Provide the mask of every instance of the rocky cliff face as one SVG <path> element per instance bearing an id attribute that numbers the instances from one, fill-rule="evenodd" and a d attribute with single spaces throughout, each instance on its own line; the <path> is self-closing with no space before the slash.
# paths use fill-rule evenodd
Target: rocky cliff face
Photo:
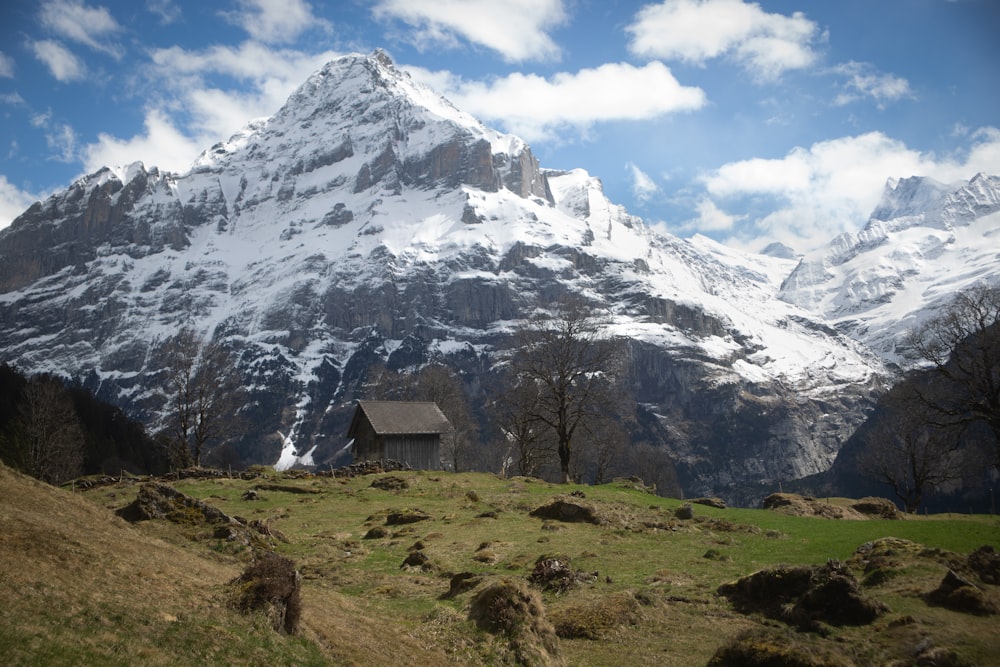
<path id="1" fill-rule="evenodd" d="M 565 294 L 582 295 L 608 316 L 608 333 L 628 341 L 630 378 L 649 437 L 672 453 L 689 494 L 725 493 L 736 485 L 803 476 L 827 468 L 843 438 L 864 418 L 883 371 L 880 359 L 800 306 L 777 298 L 780 282 L 796 265 L 785 258 L 741 254 L 699 237 L 687 240 L 657 234 L 604 196 L 598 180 L 581 171 L 546 171 L 518 138 L 493 132 L 397 70 L 382 53 L 337 59 L 309 78 L 278 113 L 205 152 L 185 174 L 164 174 L 135 165 L 123 170 L 102 170 L 28 210 L 0 235 L 0 355 L 26 372 L 50 370 L 76 377 L 154 426 L 162 419 L 164 346 L 184 327 L 231 350 L 248 399 L 243 411 L 252 426 L 235 444 L 242 462 L 327 461 L 343 446 L 347 419 L 373 362 L 407 370 L 435 360 L 460 370 L 478 401 L 517 321 Z"/>

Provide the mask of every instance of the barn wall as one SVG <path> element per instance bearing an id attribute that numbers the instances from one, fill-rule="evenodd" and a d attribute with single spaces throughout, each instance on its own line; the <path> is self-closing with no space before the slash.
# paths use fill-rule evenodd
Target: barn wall
<path id="1" fill-rule="evenodd" d="M 413 469 L 432 470 L 441 469 L 440 456 L 439 435 L 389 435 L 383 437 L 385 458 L 395 460 L 409 464 Z"/>

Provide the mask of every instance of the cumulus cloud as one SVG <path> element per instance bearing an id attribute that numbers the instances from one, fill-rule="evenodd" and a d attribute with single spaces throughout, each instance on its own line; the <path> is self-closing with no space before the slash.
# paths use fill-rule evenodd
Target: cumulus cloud
<path id="1" fill-rule="evenodd" d="M 659 189 L 654 180 L 634 163 L 628 162 L 626 166 L 632 181 L 632 191 L 637 200 L 642 201 L 648 201 Z"/>
<path id="2" fill-rule="evenodd" d="M 690 225 L 700 231 L 714 232 L 727 231 L 731 230 L 740 217 L 732 215 L 720 209 L 714 201 L 707 197 L 702 197 L 698 202 L 696 209 L 698 216 Z"/>
<path id="3" fill-rule="evenodd" d="M 64 38 L 84 45 L 96 51 L 104 53 L 118 59 L 122 56 L 122 49 L 112 38 L 123 29 L 105 7 L 90 7 L 79 0 L 50 0 L 43 3 L 40 9 L 39 18 L 42 26 Z"/>
<path id="4" fill-rule="evenodd" d="M 946 183 L 970 178 L 978 172 L 1000 173 L 1000 130 L 988 126 L 972 134 L 972 142 L 963 153 L 942 157 L 908 148 L 904 143 L 879 132 L 874 132 L 819 142 L 807 148 L 797 147 L 779 159 L 751 159 L 728 163 L 705 175 L 702 181 L 713 202 L 745 203 L 749 200 L 766 199 L 772 212 L 735 229 L 731 241 L 738 243 L 753 240 L 754 248 L 764 241 L 779 240 L 801 251 L 817 247 L 842 232 L 857 232 L 876 206 L 888 177 L 927 176 Z"/>
<path id="5" fill-rule="evenodd" d="M 192 139 L 174 125 L 169 118 L 159 111 L 151 110 L 145 117 L 144 132 L 129 139 L 120 139 L 104 133 L 99 134 L 98 141 L 85 147 L 82 151 L 82 156 L 85 172 L 91 173 L 105 166 L 116 166 L 128 164 L 138 160 L 143 161 L 147 167 L 156 166 L 165 171 L 181 172 L 186 170 L 205 147 L 198 139 Z"/>
<path id="6" fill-rule="evenodd" d="M 329 22 L 314 15 L 311 5 L 304 0 L 239 0 L 239 11 L 222 12 L 223 17 L 231 23 L 244 29 L 252 38 L 267 43 L 290 43 L 308 30 L 317 28 L 330 29 Z"/>
<path id="7" fill-rule="evenodd" d="M 548 79 L 534 74 L 516 73 L 486 82 L 478 81 L 467 82 L 450 75 L 407 68 L 418 79 L 435 87 L 460 108 L 481 119 L 494 121 L 528 141 L 550 139 L 567 127 L 583 132 L 596 122 L 649 119 L 670 113 L 700 109 L 706 102 L 705 92 L 699 88 L 682 86 L 667 67 L 659 62 L 651 62 L 641 68 L 625 63 L 611 63 L 573 73 L 561 72 Z"/>
<path id="8" fill-rule="evenodd" d="M 871 98 L 875 100 L 879 108 L 884 108 L 887 104 L 906 98 L 915 98 L 906 79 L 891 74 L 878 72 L 869 64 L 851 61 L 834 68 L 834 72 L 846 77 L 844 89 L 835 100 L 835 104 L 842 106 L 855 102 L 863 98 Z"/>
<path id="9" fill-rule="evenodd" d="M 271 115 L 277 111 L 291 93 L 310 75 L 338 54 L 332 52 L 308 53 L 294 50 L 274 49 L 253 41 L 234 46 L 216 46 L 197 52 L 175 47 L 152 51 L 153 70 L 150 74 L 163 97 L 150 106 L 183 114 L 187 119 L 187 131 L 192 135 L 211 137 L 210 143 L 227 138 L 252 118 Z M 227 88 L 208 82 L 221 76 L 235 80 L 236 84 Z"/>
<path id="10" fill-rule="evenodd" d="M 59 43 L 52 40 L 41 40 L 30 43 L 31 48 L 36 58 L 48 67 L 53 77 L 59 81 L 65 83 L 84 79 L 87 75 L 87 69 L 83 62 L 70 51 Z"/>
<path id="11" fill-rule="evenodd" d="M 548 34 L 549 30 L 562 24 L 568 19 L 561 0 L 379 0 L 371 11 L 378 20 L 394 19 L 404 22 L 415 31 L 408 36 L 419 49 L 444 46 L 450 48 L 457 46 L 461 39 L 489 48 L 510 61 L 559 58 L 560 49 Z"/>
<path id="12" fill-rule="evenodd" d="M 22 213 L 32 204 L 42 197 L 22 190 L 7 180 L 6 176 L 0 174 L 0 229 L 8 226 L 16 217 Z"/>
<path id="13" fill-rule="evenodd" d="M 311 74 L 336 55 L 331 52 L 309 54 L 293 50 L 274 49 L 257 42 L 247 42 L 236 47 L 218 46 L 199 51 L 191 51 L 176 47 L 151 51 L 152 66 L 146 74 L 150 84 L 148 104 L 142 131 L 126 139 L 102 132 L 95 142 L 78 150 L 87 173 L 105 166 L 115 166 L 137 161 L 169 171 L 185 171 L 204 148 L 232 135 L 254 117 L 268 116 L 276 112 L 294 90 Z M 235 82 L 229 87 L 220 87 L 219 80 L 228 78 Z"/>
<path id="14" fill-rule="evenodd" d="M 665 0 L 659 4 L 645 6 L 635 15 L 634 22 L 625 29 L 632 35 L 629 47 L 632 53 L 644 57 L 703 64 L 710 59 L 727 56 L 738 62 L 760 79 L 773 80 L 787 70 L 807 68 L 816 61 L 817 55 L 812 46 L 818 32 L 817 25 L 798 11 L 790 16 L 765 12 L 758 4 L 735 0 Z"/>

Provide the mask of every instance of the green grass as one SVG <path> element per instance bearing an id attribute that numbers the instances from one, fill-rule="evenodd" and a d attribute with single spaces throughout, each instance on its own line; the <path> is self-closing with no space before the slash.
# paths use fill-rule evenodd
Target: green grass
<path id="1" fill-rule="evenodd" d="M 15 646 L 13 664 L 29 664 L 34 651 L 49 664 L 122 664 L 118 654 L 146 656 L 148 664 L 397 664 L 402 651 L 412 664 L 503 664 L 512 655 L 503 638 L 487 634 L 468 620 L 471 592 L 443 600 L 452 573 L 466 572 L 525 581 L 540 555 L 566 556 L 575 570 L 598 574 L 595 580 L 565 592 L 541 594 L 548 615 L 572 637 L 559 640 L 563 660 L 572 665 L 705 665 L 717 649 L 743 631 L 776 625 L 736 613 L 715 591 L 722 584 L 774 564 L 821 564 L 830 559 L 848 560 L 860 544 L 891 535 L 935 549 L 964 554 L 984 544 L 1000 545 L 1000 522 L 996 517 L 947 515 L 888 520 L 844 521 L 786 515 L 766 510 L 720 509 L 694 504 L 695 519 L 680 522 L 673 514 L 683 501 L 656 497 L 620 483 L 593 487 L 554 485 L 522 478 L 500 479 L 490 475 L 407 472 L 408 490 L 387 491 L 371 487 L 373 477 L 292 479 L 276 474 L 264 481 L 318 493 L 261 490 L 259 500 L 242 500 L 255 481 L 221 479 L 177 481 L 175 488 L 233 515 L 264 521 L 288 539 L 273 544 L 276 551 L 295 560 L 303 576 L 303 635 L 290 638 L 267 631 L 263 620 L 238 616 L 219 601 L 227 575 L 205 573 L 213 583 L 196 599 L 174 590 L 165 621 L 144 605 L 116 598 L 68 615 L 54 602 L 24 604 L 38 623 L 18 622 L 11 610 L 0 629 L 0 652 Z M 934 587 L 946 570 L 939 561 L 924 559 L 900 564 L 899 574 L 868 590 L 891 607 L 890 617 L 872 627 L 832 629 L 830 636 L 808 639 L 856 664 L 885 663 L 900 657 L 918 640 L 952 648 L 977 665 L 1000 653 L 996 619 L 973 617 L 927 606 L 920 594 Z M 127 529 L 130 537 L 167 542 L 177 553 L 236 573 L 250 560 L 250 550 L 211 537 L 211 530 L 152 521 Z M 602 526 L 544 520 L 529 516 L 530 510 L 575 490 L 607 520 Z M 115 509 L 129 503 L 138 489 L 135 485 L 91 490 L 82 495 L 91 507 Z M 387 511 L 418 508 L 431 519 L 404 525 L 384 525 Z M 400 567 L 418 542 L 430 563 L 428 570 Z M 388 531 L 384 538 L 363 539 L 377 525 Z M 72 640 L 82 635 L 107 638 L 107 642 Z M 40 626 L 53 641 L 39 645 Z M 118 628 L 128 629 L 128 639 L 116 638 Z M 184 646 L 164 655 L 164 646 Z"/>

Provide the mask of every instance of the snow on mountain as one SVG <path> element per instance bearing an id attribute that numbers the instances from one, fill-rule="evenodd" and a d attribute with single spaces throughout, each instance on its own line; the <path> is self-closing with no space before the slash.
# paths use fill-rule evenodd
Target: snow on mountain
<path id="1" fill-rule="evenodd" d="M 481 387 L 513 327 L 534 309 L 567 294 L 582 295 L 609 315 L 609 333 L 627 338 L 631 384 L 646 420 L 645 435 L 669 450 L 690 493 L 723 493 L 742 484 L 799 477 L 824 470 L 869 407 L 886 369 L 868 349 L 827 324 L 828 311 L 839 324 L 863 311 L 833 286 L 864 249 L 921 226 L 873 221 L 857 240 L 841 239 L 835 255 L 794 261 L 778 249 L 772 256 L 741 253 L 700 236 L 685 240 L 657 233 L 604 196 L 599 180 L 585 172 L 542 169 L 524 142 L 486 127 L 396 69 L 384 53 L 340 57 L 310 77 L 274 117 L 252 122 L 240 133 L 204 152 L 186 174 L 168 174 L 136 164 L 87 176 L 27 211 L 0 234 L 0 350 L 22 370 L 68 373 L 155 425 L 163 419 L 164 399 L 158 392 L 164 344 L 185 326 L 236 351 L 255 430 L 237 444 L 243 462 L 323 463 L 340 451 L 347 416 L 373 362 L 409 369 L 433 359 L 461 370 L 471 388 Z M 862 270 L 873 299 L 889 291 L 896 273 L 961 232 L 951 227 L 918 232 L 893 263 Z M 940 208 L 941 220 L 988 209 L 993 185 L 974 181 Z M 895 185 L 884 209 L 920 218 L 922 189 L 906 195 L 910 180 Z"/>
<path id="2" fill-rule="evenodd" d="M 902 361 L 901 337 L 905 330 L 926 320 L 958 292 L 980 281 L 997 282 L 1000 263 L 1000 177 L 980 174 L 970 180 L 946 185 L 921 176 L 889 181 L 882 198 L 864 229 L 856 235 L 842 234 L 825 247 L 802 259 L 780 289 L 781 298 L 815 313 L 851 337 L 865 343 L 890 362 Z"/>

